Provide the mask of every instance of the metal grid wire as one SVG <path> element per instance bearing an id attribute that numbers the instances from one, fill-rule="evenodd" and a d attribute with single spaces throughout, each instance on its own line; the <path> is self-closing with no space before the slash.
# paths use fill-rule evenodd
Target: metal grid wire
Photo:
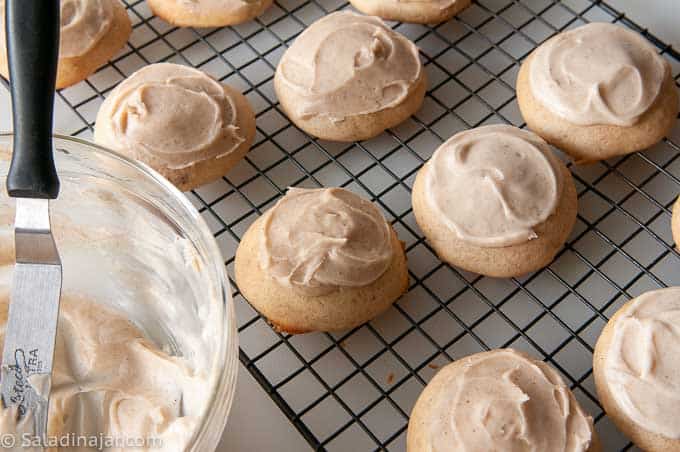
<path id="1" fill-rule="evenodd" d="M 457 18 L 437 26 L 390 24 L 417 43 L 431 83 L 422 110 L 403 124 L 372 140 L 351 144 L 330 143 L 309 137 L 290 124 L 278 106 L 271 79 L 281 55 L 303 29 L 328 12 L 348 7 L 345 0 L 280 0 L 258 20 L 237 27 L 203 30 L 173 28 L 151 14 L 143 0 L 125 0 L 135 29 L 126 49 L 87 81 L 58 93 L 57 129 L 88 138 L 102 98 L 121 80 L 149 62 L 168 61 L 195 66 L 244 91 L 257 112 L 258 130 L 255 145 L 245 160 L 221 180 L 188 194 L 211 228 L 223 252 L 231 276 L 237 243 L 247 227 L 291 186 L 344 186 L 371 199 L 381 208 L 406 245 L 410 271 L 409 291 L 389 312 L 373 322 L 346 333 L 288 336 L 275 333 L 235 290 L 241 345 L 240 360 L 314 449 L 322 450 L 404 450 L 409 413 L 420 391 L 440 366 L 471 353 L 508 345 L 531 352 L 559 370 L 587 411 L 593 415 L 606 450 L 626 450 L 632 447 L 604 415 L 596 399 L 591 367 L 593 346 L 608 317 L 627 299 L 654 288 L 680 284 L 680 255 L 673 247 L 670 229 L 670 208 L 680 189 L 680 130 L 649 151 L 582 167 L 571 166 L 579 194 L 579 214 L 575 231 L 552 265 L 525 278 L 492 279 L 460 271 L 440 262 L 416 226 L 410 205 L 410 189 L 417 171 L 439 144 L 458 131 L 489 123 L 524 125 L 515 102 L 514 85 L 520 62 L 540 42 L 560 31 L 591 21 L 617 22 L 644 34 L 671 63 L 676 81 L 680 78 L 680 54 L 603 2 L 584 0 L 478 0 Z"/>

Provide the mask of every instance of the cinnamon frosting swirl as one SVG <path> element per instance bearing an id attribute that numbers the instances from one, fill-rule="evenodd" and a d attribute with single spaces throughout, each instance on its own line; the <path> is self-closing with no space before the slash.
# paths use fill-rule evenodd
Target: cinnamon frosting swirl
<path id="1" fill-rule="evenodd" d="M 398 105 L 404 101 L 424 75 L 416 46 L 405 37 L 395 32 L 380 19 L 343 11 L 330 14 L 316 22 L 301 34 L 283 56 L 277 70 L 282 84 L 300 96 L 292 114 L 301 118 L 323 115 L 339 121 L 347 117 L 377 112 Z"/>
<path id="2" fill-rule="evenodd" d="M 611 394 L 618 406 L 627 417 L 646 430 L 673 439 L 680 439 L 680 340 L 680 288 L 674 287 L 645 293 L 637 298 L 615 320 L 611 341 L 604 364 L 604 375 Z"/>
<path id="3" fill-rule="evenodd" d="M 111 27 L 114 16 L 112 0 L 61 0 L 60 57 L 77 57 L 85 54 L 98 43 Z"/>
<path id="4" fill-rule="evenodd" d="M 607 23 L 591 23 L 555 36 L 536 50 L 530 65 L 529 76 L 530 88 L 534 97 L 553 113 L 576 125 L 603 125 L 632 126 L 654 104 L 670 71 L 670 66 L 642 36 L 622 27 Z"/>
<path id="5" fill-rule="evenodd" d="M 316 189 L 292 188 L 264 217 L 262 244 L 260 254 L 260 265 L 279 283 L 308 295 L 323 295 L 345 287 L 362 287 L 370 284 L 383 275 L 390 265 L 394 253 L 391 228 L 380 212 L 373 204 L 346 190 L 338 188 Z"/>
<path id="6" fill-rule="evenodd" d="M 533 228 L 544 221 L 555 212 L 561 196 L 564 181 L 557 159 L 544 141 L 533 133 L 505 125 L 494 125 L 481 127 L 456 134 L 438 149 L 427 164 L 424 181 L 425 199 L 446 225 L 460 239 L 474 245 L 484 247 L 502 247 L 522 243 L 537 237 Z"/>
<path id="7" fill-rule="evenodd" d="M 408 432 L 409 452 L 442 452 L 523 451 L 586 452 L 593 440 L 593 425 L 557 372 L 543 362 L 511 349 L 502 349 L 469 356 L 444 368 L 434 377 L 417 402 Z"/>
<path id="8" fill-rule="evenodd" d="M 61 0 L 60 7 L 61 22 L 60 27 L 60 45 L 59 54 L 60 58 L 69 58 L 82 56 L 89 52 L 104 36 L 111 28 L 114 18 L 114 7 L 113 2 L 119 0 Z M 5 21 L 5 0 L 0 0 L 0 16 L 3 24 Z M 6 46 L 5 26 L 0 29 L 1 48 Z"/>
<path id="9" fill-rule="evenodd" d="M 189 167 L 199 162 L 228 155 L 239 147 L 245 140 L 242 132 L 236 124 L 237 112 L 233 99 L 229 96 L 222 85 L 201 71 L 189 67 L 167 63 L 159 63 L 142 68 L 116 87 L 107 98 L 99 112 L 95 134 L 96 141 L 128 153 L 154 167 L 162 166 L 175 170 Z"/>

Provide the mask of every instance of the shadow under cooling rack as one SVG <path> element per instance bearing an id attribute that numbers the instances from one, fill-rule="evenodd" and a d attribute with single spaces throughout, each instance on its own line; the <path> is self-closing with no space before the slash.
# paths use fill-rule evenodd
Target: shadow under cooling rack
<path id="1" fill-rule="evenodd" d="M 172 27 L 152 15 L 143 1 L 124 0 L 135 28 L 126 49 L 88 80 L 58 93 L 56 129 L 89 139 L 99 105 L 115 85 L 136 70 L 152 62 L 169 61 L 197 67 L 243 91 L 257 112 L 257 140 L 248 156 L 223 179 L 187 194 L 215 234 L 231 276 L 235 250 L 245 229 L 291 186 L 344 186 L 376 202 L 405 243 L 410 269 L 410 290 L 387 314 L 364 326 L 342 334 L 317 334 L 292 337 L 278 334 L 235 292 L 243 363 L 314 449 L 335 451 L 364 450 L 404 451 L 408 415 L 418 395 L 437 369 L 454 359 L 486 349 L 510 346 L 530 352 L 558 369 L 586 410 L 593 415 L 605 450 L 626 450 L 632 447 L 602 412 L 595 393 L 591 367 L 593 346 L 607 319 L 622 303 L 646 290 L 680 284 L 680 257 L 671 240 L 670 209 L 680 190 L 680 127 L 675 128 L 671 136 L 648 151 L 583 167 L 571 166 L 579 194 L 579 213 L 576 229 L 552 265 L 523 279 L 493 279 L 467 273 L 441 263 L 425 241 L 413 218 L 409 197 L 415 173 L 441 143 L 456 132 L 488 123 L 524 125 L 515 101 L 514 86 L 520 61 L 541 42 L 558 32 L 591 21 L 617 22 L 644 34 L 671 63 L 676 82 L 680 76 L 680 55 L 605 3 L 582 0 L 479 0 L 452 21 L 435 26 L 392 23 L 395 29 L 417 42 L 431 83 L 422 110 L 401 125 L 372 140 L 347 145 L 313 139 L 292 126 L 278 106 L 272 83 L 275 67 L 285 49 L 303 29 L 323 15 L 349 6 L 342 0 L 279 0 L 257 21 L 234 27 L 200 30 Z"/>

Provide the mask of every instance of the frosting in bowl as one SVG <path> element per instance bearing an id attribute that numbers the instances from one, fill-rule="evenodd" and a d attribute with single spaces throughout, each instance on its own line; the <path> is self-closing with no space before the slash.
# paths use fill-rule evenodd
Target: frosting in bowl
<path id="1" fill-rule="evenodd" d="M 370 202 L 349 191 L 340 188 L 312 189 L 291 188 L 288 192 L 263 218 L 263 224 L 260 256 L 261 266 L 279 283 L 307 295 L 323 295 L 345 287 L 359 287 L 368 285 L 384 274 L 391 262 L 394 253 L 391 228 L 377 208 Z"/>
<path id="2" fill-rule="evenodd" d="M 444 223 L 459 239 L 474 245 L 484 247 L 501 247 L 519 244 L 538 237 L 533 229 L 554 213 L 560 200 L 564 182 L 557 158 L 541 138 L 530 132 L 506 125 L 492 125 L 469 130 L 456 134 L 438 149 L 426 165 L 424 176 L 424 192 L 426 201 Z"/>
<path id="3" fill-rule="evenodd" d="M 158 161 L 171 169 L 182 169 L 202 161 L 225 156 L 234 151 L 246 140 L 237 124 L 237 110 L 233 100 L 225 91 L 222 85 L 201 71 L 177 64 L 160 63 L 144 67 L 130 76 L 113 90 L 101 108 L 95 133 L 95 141 L 120 149 L 124 149 L 139 159 L 147 162 Z"/>
<path id="4" fill-rule="evenodd" d="M 66 450 L 78 452 L 101 450 L 91 444 L 94 438 L 102 437 L 103 451 L 185 451 L 198 427 L 202 411 L 208 400 L 208 376 L 190 367 L 180 358 L 171 356 L 156 347 L 126 318 L 109 308 L 77 298 L 62 296 L 52 379 L 48 427 L 48 443 L 74 447 L 58 447 L 50 450 Z M 14 436 L 15 450 L 41 450 L 17 447 L 29 438 L 22 435 L 34 435 L 30 414 L 18 421 L 15 410 L 0 410 L 0 434 Z M 8 304 L 6 297 L 0 302 L 0 341 L 4 341 Z M 123 447 L 106 447 L 106 443 L 118 445 Z"/>
<path id="5" fill-rule="evenodd" d="M 588 450 L 593 437 L 592 419 L 586 415 L 557 372 L 546 364 L 514 350 L 505 349 L 473 355 L 463 359 L 462 363 L 445 368 L 436 375 L 431 383 L 435 389 L 435 393 L 428 393 L 429 409 L 428 422 L 423 425 L 426 432 L 426 442 L 432 447 L 428 450 L 440 452 L 474 452 L 491 451 L 518 452 L 539 451 L 582 452 Z"/>
<path id="6" fill-rule="evenodd" d="M 670 71 L 669 65 L 642 36 L 622 27 L 607 23 L 592 23 L 569 31 L 561 33 L 542 45 L 535 51 L 529 70 L 529 84 L 534 97 L 553 113 L 576 125 L 603 125 L 632 126 L 655 102 Z"/>
<path id="7" fill-rule="evenodd" d="M 403 102 L 422 77 L 422 67 L 417 48 L 413 43 L 387 26 L 381 19 L 343 11 L 330 14 L 317 21 L 304 31 L 284 54 L 277 70 L 281 82 L 298 95 L 293 114 L 302 118 L 324 115 L 334 120 L 342 120 L 347 117 L 372 113 L 396 106 Z"/>
<path id="8" fill-rule="evenodd" d="M 648 431 L 674 439 L 680 438 L 680 339 L 680 288 L 676 287 L 648 292 L 638 297 L 616 318 L 609 348 L 606 353 L 604 375 L 611 394 L 618 406 L 627 417 Z"/>

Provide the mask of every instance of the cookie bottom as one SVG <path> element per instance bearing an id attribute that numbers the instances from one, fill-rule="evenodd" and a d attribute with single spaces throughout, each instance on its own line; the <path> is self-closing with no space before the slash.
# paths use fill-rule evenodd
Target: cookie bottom
<path id="1" fill-rule="evenodd" d="M 413 3 L 401 3 L 394 0 L 350 0 L 350 3 L 358 10 L 365 14 L 380 17 L 386 20 L 396 21 L 409 23 L 430 24 L 435 24 L 447 21 L 466 8 L 471 4 L 471 0 L 457 0 L 450 6 L 443 8 L 436 3 L 430 4 L 421 2 Z"/>
<path id="2" fill-rule="evenodd" d="M 194 27 L 203 28 L 236 25 L 250 21 L 260 15 L 272 5 L 273 0 L 260 0 L 244 2 L 234 1 L 234 5 L 228 5 L 229 1 L 224 1 L 225 5 L 220 8 L 207 8 L 199 6 L 191 6 L 190 2 L 183 2 L 175 0 L 146 0 L 153 13 L 167 22 L 180 27 Z"/>
<path id="3" fill-rule="evenodd" d="M 372 113 L 348 117 L 340 121 L 334 121 L 325 115 L 318 115 L 307 118 L 296 117 L 293 113 L 298 100 L 296 95 L 285 88 L 280 79 L 280 73 L 278 69 L 274 80 L 275 90 L 283 110 L 291 121 L 298 127 L 310 135 L 329 141 L 350 142 L 365 140 L 376 137 L 386 130 L 403 122 L 420 109 L 427 89 L 427 78 L 424 71 L 411 92 L 401 104 Z"/>

